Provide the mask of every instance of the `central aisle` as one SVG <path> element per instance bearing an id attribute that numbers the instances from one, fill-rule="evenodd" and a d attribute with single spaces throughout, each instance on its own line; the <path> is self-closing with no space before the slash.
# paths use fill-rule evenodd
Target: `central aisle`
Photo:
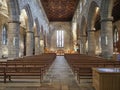
<path id="1" fill-rule="evenodd" d="M 43 79 L 43 83 L 46 83 L 50 86 L 55 88 L 55 90 L 80 90 L 80 89 L 77 83 L 71 70 L 69 66 L 64 57 L 65 56 L 57 56 L 54 62 L 48 72 L 47 75 L 46 74 L 44 81 Z"/>

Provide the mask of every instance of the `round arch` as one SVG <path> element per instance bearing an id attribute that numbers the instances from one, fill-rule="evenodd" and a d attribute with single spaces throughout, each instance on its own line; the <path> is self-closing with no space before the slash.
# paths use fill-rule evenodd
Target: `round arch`
<path id="1" fill-rule="evenodd" d="M 36 28 L 34 32 L 35 36 L 39 36 L 40 32 L 40 28 L 38 18 L 36 18 L 35 21 L 35 28 Z"/>
<path id="2" fill-rule="evenodd" d="M 9 16 L 9 22 L 18 22 L 19 20 L 20 10 L 18 0 L 6 0 L 8 8 Z"/>
<path id="3" fill-rule="evenodd" d="M 28 5 L 30 4 L 27 4 L 22 8 L 25 9 L 26 12 L 28 17 L 28 26 L 31 32 L 32 31 L 34 30 L 31 30 L 34 24 L 33 18 L 30 6 Z"/>
<path id="4" fill-rule="evenodd" d="M 100 9 L 98 8 L 100 8 L 98 4 L 94 1 L 92 2 L 91 3 L 89 9 L 87 20 L 88 22 L 87 21 L 88 25 L 87 23 L 88 26 L 87 26 L 89 30 L 95 30 L 95 25 L 97 17 L 100 11 L 99 12 Z"/>
<path id="5" fill-rule="evenodd" d="M 87 24 L 87 34 L 88 38 L 87 36 L 88 42 L 88 54 L 91 55 L 96 55 L 96 50 L 98 49 L 96 49 L 98 44 L 99 43 L 95 41 L 97 41 L 96 38 L 96 33 L 99 26 L 100 28 L 100 23 L 97 24 L 97 22 L 100 22 L 100 8 L 98 4 L 94 1 L 93 0 L 90 4 L 89 11 L 88 10 Z"/>

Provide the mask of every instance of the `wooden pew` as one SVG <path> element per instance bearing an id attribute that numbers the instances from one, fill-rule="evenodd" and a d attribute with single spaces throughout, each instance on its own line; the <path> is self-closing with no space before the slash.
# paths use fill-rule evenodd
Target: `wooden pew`
<path id="1" fill-rule="evenodd" d="M 3 76 L 4 78 L 4 83 L 6 83 L 6 79 L 8 76 L 10 81 L 11 80 L 11 76 L 39 76 L 40 74 L 40 80 L 41 80 L 47 69 L 50 67 L 54 60 L 56 56 L 56 54 L 42 54 L 44 55 L 30 56 L 22 58 L 15 59 L 13 60 L 9 60 L 6 62 L 0 62 L 0 76 Z M 39 70 L 40 68 L 40 72 Z"/>
<path id="2" fill-rule="evenodd" d="M 105 59 L 98 57 L 89 56 L 85 55 L 77 54 L 70 55 L 72 54 L 69 54 L 65 55 L 65 57 L 67 61 L 72 69 L 75 75 L 76 74 L 77 74 L 77 78 L 80 83 L 80 80 L 81 76 L 86 76 L 85 78 L 83 79 L 87 78 L 88 75 L 89 77 L 90 75 L 92 79 L 92 69 L 94 67 L 120 67 L 120 61 L 110 61 L 109 59 L 109 61 Z"/>
<path id="3" fill-rule="evenodd" d="M 4 79 L 5 71 L 5 66 L 0 66 L 0 76 L 4 76 L 3 77 L 5 83 L 5 77 Z"/>
<path id="4" fill-rule="evenodd" d="M 12 66 L 14 67 L 7 67 L 5 68 L 4 77 L 4 83 L 6 83 L 6 80 L 8 76 L 10 81 L 11 79 L 11 77 L 14 76 L 39 76 L 40 78 L 40 82 L 41 82 L 43 74 L 41 71 L 43 71 L 41 69 L 43 68 L 41 67 L 16 67 Z"/>
<path id="5" fill-rule="evenodd" d="M 92 74 L 92 68 L 90 67 L 79 67 L 77 74 L 77 79 L 79 82 L 80 84 L 80 79 L 91 79 L 92 77 L 91 78 Z"/>

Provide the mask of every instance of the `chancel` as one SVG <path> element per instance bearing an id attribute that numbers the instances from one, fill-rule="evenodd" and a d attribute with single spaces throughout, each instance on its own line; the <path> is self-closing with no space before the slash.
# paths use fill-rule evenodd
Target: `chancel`
<path id="1" fill-rule="evenodd" d="M 120 28 L 120 0 L 0 0 L 0 90 L 62 90 L 120 90 Z"/>

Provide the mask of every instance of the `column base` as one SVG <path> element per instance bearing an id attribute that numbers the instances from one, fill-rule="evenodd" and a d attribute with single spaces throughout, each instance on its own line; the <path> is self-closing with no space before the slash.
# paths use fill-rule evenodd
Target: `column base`
<path id="1" fill-rule="evenodd" d="M 113 58 L 113 55 L 109 55 L 107 52 L 103 52 L 105 53 L 102 53 L 102 57 L 106 59 L 108 59 L 108 60 Z"/>

